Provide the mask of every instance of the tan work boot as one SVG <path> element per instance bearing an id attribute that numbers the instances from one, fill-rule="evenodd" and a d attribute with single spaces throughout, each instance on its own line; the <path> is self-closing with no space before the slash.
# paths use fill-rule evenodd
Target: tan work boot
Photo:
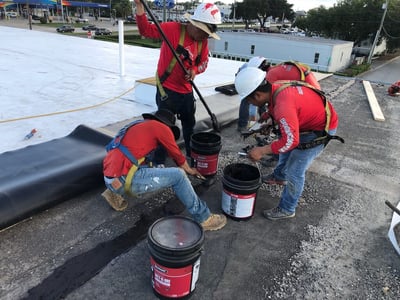
<path id="1" fill-rule="evenodd" d="M 226 216 L 225 216 L 221 214 L 210 214 L 209 218 L 202 222 L 201 225 L 202 226 L 204 231 L 213 231 L 218 230 L 222 228 L 226 225 L 227 221 Z"/>
<path id="2" fill-rule="evenodd" d="M 111 190 L 107 189 L 101 194 L 113 209 L 117 211 L 121 211 L 125 210 L 128 206 L 128 202 L 120 195 L 112 192 Z"/>

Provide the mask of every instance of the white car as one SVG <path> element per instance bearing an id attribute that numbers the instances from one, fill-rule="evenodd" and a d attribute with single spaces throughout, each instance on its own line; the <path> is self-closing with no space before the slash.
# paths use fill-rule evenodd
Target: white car
<path id="1" fill-rule="evenodd" d="M 6 16 L 10 18 L 16 18 L 18 16 L 17 12 L 6 12 Z"/>
<path id="2" fill-rule="evenodd" d="M 86 18 L 78 18 L 74 21 L 77 23 L 86 23 L 90 21 Z"/>

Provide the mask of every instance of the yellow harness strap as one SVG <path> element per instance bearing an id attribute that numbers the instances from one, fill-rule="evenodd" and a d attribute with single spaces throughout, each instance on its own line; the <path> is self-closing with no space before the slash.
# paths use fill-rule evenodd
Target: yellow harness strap
<path id="1" fill-rule="evenodd" d="M 171 73 L 177 62 L 175 55 L 174 55 L 166 70 L 162 76 L 161 75 L 161 80 L 160 78 L 157 71 L 155 76 L 156 80 L 156 84 L 160 93 L 161 97 L 161 100 L 164 100 L 168 97 L 162 85 L 162 84 L 167 78 Z M 186 26 L 182 24 L 180 33 L 179 44 L 181 46 L 183 46 L 186 32 Z M 202 47 L 202 41 L 198 41 L 198 55 L 202 54 L 201 53 Z"/>
<path id="2" fill-rule="evenodd" d="M 134 175 L 138 169 L 140 165 L 145 159 L 145 157 L 138 159 L 138 161 L 137 165 L 133 163 L 126 177 L 124 188 L 125 193 L 126 193 L 132 196 L 135 196 L 131 190 L 131 186 Z"/>
<path id="3" fill-rule="evenodd" d="M 296 67 L 299 70 L 300 74 L 300 79 L 301 81 L 305 81 L 305 77 L 311 72 L 311 68 L 307 65 L 306 64 L 294 61 L 284 61 L 286 62 L 282 62 L 281 65 L 292 65 Z M 303 70 L 303 66 L 306 70 L 306 71 Z"/>
<path id="4" fill-rule="evenodd" d="M 279 93 L 286 88 L 292 86 L 303 86 L 307 87 L 311 89 L 315 92 L 320 95 L 324 103 L 326 118 L 326 120 L 325 131 L 328 132 L 331 118 L 331 112 L 328 103 L 329 102 L 326 98 L 325 93 L 311 85 L 306 82 L 302 81 L 287 81 L 281 85 L 274 93 L 272 97 L 272 103 L 275 105 L 276 98 Z"/>

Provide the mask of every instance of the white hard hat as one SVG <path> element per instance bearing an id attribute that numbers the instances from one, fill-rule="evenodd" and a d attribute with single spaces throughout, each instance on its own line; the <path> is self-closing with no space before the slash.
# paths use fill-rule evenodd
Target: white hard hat
<path id="1" fill-rule="evenodd" d="M 217 25 L 222 23 L 222 21 L 221 14 L 219 9 L 215 4 L 211 3 L 203 3 L 199 4 L 194 13 L 191 19 L 197 21 L 209 24 L 213 24 Z"/>
<path id="2" fill-rule="evenodd" d="M 244 99 L 257 89 L 258 86 L 264 81 L 266 77 L 266 73 L 258 68 L 254 67 L 246 67 L 237 74 L 235 78 L 235 87 L 239 95 L 241 100 Z"/>
<path id="3" fill-rule="evenodd" d="M 262 63 L 267 61 L 265 57 L 259 56 L 254 56 L 256 57 L 252 57 L 249 61 L 248 60 L 247 67 L 254 67 L 259 68 L 262 64 Z"/>
<path id="4" fill-rule="evenodd" d="M 189 20 L 189 22 L 198 28 L 202 30 L 215 39 L 220 40 L 220 38 L 215 32 L 217 29 L 217 24 L 221 24 L 222 22 L 221 14 L 219 8 L 215 4 L 209 3 L 201 3 L 196 9 L 193 15 L 189 15 L 191 14 L 185 12 L 184 17 Z"/>

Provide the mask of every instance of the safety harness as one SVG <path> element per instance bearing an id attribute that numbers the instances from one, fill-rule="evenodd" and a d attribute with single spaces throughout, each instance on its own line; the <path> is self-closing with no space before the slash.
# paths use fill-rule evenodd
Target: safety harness
<path id="1" fill-rule="evenodd" d="M 329 105 L 329 102 L 326 97 L 324 92 L 305 82 L 301 81 L 289 81 L 284 83 L 273 93 L 272 98 L 272 103 L 275 105 L 276 98 L 280 92 L 286 88 L 296 86 L 303 86 L 307 87 L 311 89 L 319 95 L 323 101 L 325 110 L 326 120 L 325 127 L 323 131 L 313 131 L 303 132 L 299 134 L 313 133 L 317 135 L 317 138 L 310 142 L 300 143 L 297 147 L 298 149 L 303 150 L 312 148 L 322 144 L 324 145 L 324 147 L 328 144 L 330 140 L 334 139 L 338 140 L 343 143 L 345 142 L 344 139 L 336 135 L 332 135 L 328 134 L 331 117 L 331 113 Z"/>
<path id="2" fill-rule="evenodd" d="M 156 83 L 161 96 L 161 100 L 163 101 L 167 99 L 168 97 L 162 85 L 162 84 L 168 77 L 171 73 L 177 62 L 177 60 L 175 56 L 173 56 L 173 57 L 164 73 L 160 76 L 159 76 L 157 70 L 155 75 L 156 79 Z M 175 51 L 176 51 L 178 55 L 183 55 L 185 59 L 188 59 L 190 64 L 192 64 L 192 61 L 190 60 L 188 51 L 183 47 L 186 31 L 186 26 L 182 24 L 181 27 L 180 34 L 179 43 Z M 199 65 L 201 61 L 202 40 L 197 43 L 198 54 L 195 60 L 195 65 Z"/>
<path id="3" fill-rule="evenodd" d="M 119 131 L 113 139 L 113 140 L 106 145 L 106 151 L 108 152 L 112 150 L 117 148 L 131 161 L 132 165 L 127 175 L 125 180 L 124 189 L 125 193 L 129 194 L 132 196 L 134 196 L 130 188 L 132 183 L 133 177 L 135 173 L 138 169 L 141 164 L 147 157 L 143 157 L 137 160 L 134 155 L 123 145 L 121 143 L 126 133 L 129 128 L 140 123 L 144 122 L 144 120 L 136 120 L 126 125 L 122 128 Z"/>
<path id="4" fill-rule="evenodd" d="M 306 64 L 294 61 L 286 61 L 279 64 L 280 65 L 292 65 L 296 67 L 299 70 L 301 78 L 300 76 L 300 79 L 301 81 L 305 81 L 306 76 L 310 74 L 311 72 L 311 68 L 307 65 Z"/>

